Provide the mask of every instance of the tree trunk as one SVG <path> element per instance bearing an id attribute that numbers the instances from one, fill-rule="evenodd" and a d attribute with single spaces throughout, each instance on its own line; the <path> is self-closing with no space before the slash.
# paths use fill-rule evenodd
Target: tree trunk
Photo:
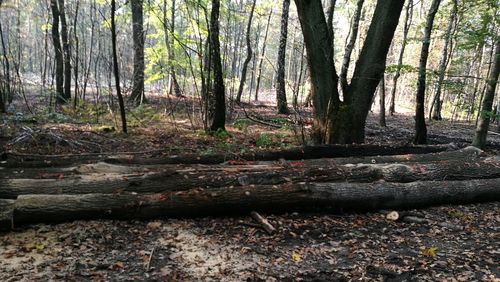
<path id="1" fill-rule="evenodd" d="M 286 46 L 287 44 L 288 26 L 289 8 L 290 4 L 290 0 L 283 0 L 283 4 L 281 21 L 280 36 L 278 56 L 277 83 L 277 109 L 279 114 L 287 114 L 289 113 L 287 105 L 286 89 L 285 72 Z"/>
<path id="2" fill-rule="evenodd" d="M 118 59 L 117 49 L 116 36 L 115 12 L 116 6 L 116 0 L 111 0 L 111 33 L 112 45 L 113 67 L 115 80 L 115 84 L 120 110 L 122 125 L 122 131 L 127 134 L 127 124 L 126 120 L 125 107 L 123 97 L 121 92 L 120 79 Z"/>
<path id="3" fill-rule="evenodd" d="M 417 84 L 416 103 L 415 126 L 415 133 L 414 144 L 427 144 L 427 131 L 425 117 L 425 101 L 426 83 L 427 61 L 429 54 L 430 43 L 434 19 L 439 7 L 441 0 L 433 0 L 430 9 L 428 13 L 425 27 L 420 60 L 418 77 Z"/>
<path id="4" fill-rule="evenodd" d="M 349 68 L 352 52 L 354 49 L 356 41 L 358 36 L 359 24 L 361 16 L 362 8 L 363 8 L 364 0 L 357 0 L 356 8 L 352 20 L 350 30 L 350 38 L 349 38 L 345 48 L 342 65 L 340 76 L 340 81 L 342 92 L 346 94 L 348 85 L 347 75 Z"/>
<path id="5" fill-rule="evenodd" d="M 59 23 L 60 15 L 57 0 L 51 0 L 50 4 L 52 13 L 52 39 L 54 48 L 55 56 L 55 73 L 56 87 L 57 103 L 61 104 L 65 103 L 64 92 L 64 64 L 63 55 L 60 36 L 59 31 Z"/>
<path id="6" fill-rule="evenodd" d="M 496 87 L 498 83 L 498 80 L 500 72 L 500 38 L 495 41 L 496 47 L 494 55 L 493 64 L 487 84 L 486 92 L 482 104 L 482 111 L 480 120 L 477 126 L 476 131 L 473 142 L 473 146 L 483 149 L 486 145 L 486 141 L 490 123 L 493 103 L 495 96 Z"/>
<path id="7" fill-rule="evenodd" d="M 265 212 L 274 212 L 293 211 L 306 209 L 327 208 L 354 210 L 364 210 L 410 208 L 446 204 L 468 203 L 484 201 L 500 201 L 500 179 L 484 180 L 452 181 L 439 181 L 404 183 L 386 183 L 382 182 L 366 184 L 354 183 L 311 183 L 287 184 L 276 186 L 252 186 L 221 188 L 206 190 L 195 189 L 181 192 L 170 192 L 159 194 L 94 194 L 72 195 L 25 195 L 18 197 L 13 206 L 7 202 L 0 214 L 13 214 L 11 222 L 15 226 L 27 223 L 71 221 L 69 220 L 110 218 L 115 219 L 148 219 L 162 217 L 187 217 L 223 214 L 247 213 L 254 210 Z M 6 226 L 0 228 L 7 229 L 12 225 Z"/>
<path id="8" fill-rule="evenodd" d="M 441 110 L 443 102 L 441 98 L 442 86 L 444 81 L 445 73 L 452 56 L 453 51 L 452 44 L 452 37 L 454 32 L 453 30 L 456 24 L 457 13 L 458 5 L 457 0 L 454 0 L 449 22 L 447 28 L 445 32 L 445 40 L 443 48 L 442 55 L 439 66 L 438 75 L 438 81 L 436 87 L 436 92 L 429 111 L 429 119 L 438 120 L 442 120 Z"/>
<path id="9" fill-rule="evenodd" d="M 131 95 L 130 100 L 134 105 L 138 105 L 142 104 L 145 98 L 144 93 L 144 70 L 145 66 L 144 59 L 144 41 L 143 18 L 143 0 L 131 0 L 132 20 L 134 55 L 133 82 Z"/>
<path id="10" fill-rule="evenodd" d="M 252 58 L 253 54 L 253 52 L 251 44 L 251 27 L 254 14 L 254 12 L 256 4 L 256 0 L 253 0 L 250 13 L 248 20 L 246 31 L 247 56 L 245 60 L 242 68 L 242 72 L 239 86 L 236 98 L 236 103 L 239 104 L 241 103 L 241 96 L 242 96 L 245 83 L 247 74 L 248 66 Z"/>
<path id="11" fill-rule="evenodd" d="M 59 6 L 59 13 L 61 24 L 61 37 L 64 55 L 64 92 L 63 96 L 66 103 L 70 102 L 71 98 L 71 52 L 68 33 L 68 28 L 66 18 L 65 9 L 65 5 L 64 0 L 58 0 Z"/>
<path id="12" fill-rule="evenodd" d="M 257 72 L 256 87 L 254 99 L 256 101 L 258 101 L 258 97 L 260 88 L 261 77 L 262 73 L 263 63 L 265 57 L 267 45 L 267 41 L 269 30 L 271 20 L 273 12 L 271 8 L 270 10 L 266 26 L 266 29 L 263 43 L 262 48 L 261 55 L 259 59 L 258 69 Z"/>
<path id="13" fill-rule="evenodd" d="M 393 84 L 390 96 L 390 100 L 389 113 L 392 117 L 395 114 L 396 96 L 398 81 L 401 75 L 401 70 L 403 63 L 404 55 L 406 47 L 409 30 L 412 22 L 413 8 L 413 0 L 409 0 L 405 10 L 405 16 L 402 42 L 398 60 L 398 65 L 395 74 L 393 78 Z"/>
<path id="14" fill-rule="evenodd" d="M 385 110 L 386 112 L 385 103 L 386 98 L 385 81 L 385 77 L 383 76 L 380 82 L 379 89 L 379 102 L 380 106 L 379 117 L 379 125 L 383 127 L 386 127 L 386 117 Z"/>
<path id="15" fill-rule="evenodd" d="M 226 111 L 225 96 L 225 89 L 220 51 L 219 32 L 219 24 L 220 0 L 212 0 L 212 9 L 210 19 L 209 37 L 210 49 L 210 58 L 214 79 L 212 86 L 213 106 L 209 114 L 211 122 L 210 130 L 214 132 L 218 130 L 225 130 Z"/>
<path id="16" fill-rule="evenodd" d="M 404 146 L 400 147 L 394 146 L 364 145 L 322 145 L 318 146 L 308 146 L 298 147 L 286 150 L 258 152 L 249 154 L 237 155 L 232 154 L 196 155 L 180 155 L 163 157 L 156 159 L 142 159 L 126 153 L 119 154 L 105 158 L 101 154 L 81 155 L 83 154 L 69 155 L 56 155 L 52 156 L 48 155 L 32 156 L 34 155 L 7 154 L 7 160 L 5 164 L 0 164 L 0 167 L 20 167 L 25 168 L 32 167 L 50 167 L 64 166 L 101 160 L 111 163 L 134 164 L 132 163 L 145 164 L 218 164 L 237 159 L 248 161 L 276 161 L 281 159 L 290 160 L 296 160 L 320 158 L 333 158 L 363 156 L 395 155 L 404 154 L 423 154 L 441 152 L 452 149 L 449 145 L 423 146 Z"/>
<path id="17" fill-rule="evenodd" d="M 134 193 L 160 193 L 170 191 L 183 191 L 198 188 L 203 189 L 255 185 L 279 185 L 287 183 L 314 182 L 350 182 L 367 183 L 382 180 L 386 182 L 406 183 L 415 181 L 462 180 L 500 178 L 500 161 L 493 159 L 479 159 L 467 162 L 451 159 L 425 163 L 416 162 L 387 164 L 356 164 L 338 165 L 328 160 L 318 160 L 275 163 L 210 166 L 211 167 L 197 165 L 184 167 L 164 166 L 135 167 L 119 166 L 102 163 L 81 166 L 69 171 L 41 174 L 36 176 L 45 178 L 26 178 L 0 179 L 1 188 L 0 193 L 0 198 L 16 199 L 19 195 L 40 194 L 86 194 L 95 193 L 108 194 L 129 192 Z"/>

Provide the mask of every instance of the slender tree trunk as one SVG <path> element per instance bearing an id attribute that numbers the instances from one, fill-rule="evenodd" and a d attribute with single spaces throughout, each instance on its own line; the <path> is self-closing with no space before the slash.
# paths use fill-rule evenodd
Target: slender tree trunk
<path id="1" fill-rule="evenodd" d="M 285 72 L 286 47 L 287 43 L 288 27 L 288 22 L 289 12 L 290 0 L 283 0 L 283 4 L 281 22 L 281 28 L 279 46 L 278 56 L 277 83 L 277 106 L 279 114 L 287 114 L 289 113 L 287 105 L 286 91 Z"/>
<path id="2" fill-rule="evenodd" d="M 115 85 L 118 99 L 119 103 L 121 117 L 122 125 L 122 131 L 127 134 L 127 126 L 125 110 L 124 102 L 123 97 L 121 92 L 120 79 L 118 59 L 117 49 L 116 36 L 115 12 L 116 10 L 116 0 L 111 0 L 111 35 L 112 47 L 113 65 L 115 81 Z"/>
<path id="3" fill-rule="evenodd" d="M 79 9 L 80 1 L 77 1 L 76 4 L 74 19 L 73 24 L 73 33 L 75 45 L 75 51 L 74 78 L 74 89 L 75 87 L 74 95 L 74 99 L 73 108 L 76 109 L 79 97 L 79 89 L 78 91 L 79 83 L 78 84 L 79 76 L 79 40 L 77 32 L 77 28 Z"/>
<path id="4" fill-rule="evenodd" d="M 494 55 L 493 64 L 487 83 L 486 90 L 483 102 L 482 101 L 481 117 L 478 123 L 476 131 L 473 142 L 473 146 L 480 148 L 484 148 L 486 144 L 487 135 L 489 128 L 491 117 L 493 101 L 494 101 L 496 89 L 500 72 L 500 40 L 498 37 L 496 40 L 496 47 Z"/>
<path id="5" fill-rule="evenodd" d="M 262 74 L 263 62 L 265 57 L 266 51 L 268 34 L 273 11 L 270 8 L 270 10 L 266 26 L 265 36 L 264 37 L 264 41 L 262 47 L 261 55 L 259 59 L 258 69 L 257 72 L 256 87 L 254 99 L 256 101 L 258 101 L 258 98 L 260 87 L 261 78 Z"/>
<path id="6" fill-rule="evenodd" d="M 52 25 L 52 39 L 54 48 L 55 56 L 55 72 L 57 103 L 61 104 L 65 102 L 64 93 L 64 65 L 63 54 L 61 45 L 61 41 L 59 31 L 59 23 L 60 15 L 57 0 L 51 0 L 50 4 L 53 18 Z"/>
<path id="7" fill-rule="evenodd" d="M 433 0 L 429 11 L 427 17 L 420 59 L 418 79 L 417 84 L 416 104 L 415 127 L 415 133 L 414 144 L 427 144 L 427 131 L 425 117 L 425 102 L 426 82 L 427 60 L 429 55 L 429 51 L 432 31 L 434 20 L 440 4 L 441 0 Z"/>
<path id="8" fill-rule="evenodd" d="M 6 113 L 6 103 L 8 99 L 9 95 L 12 95 L 11 90 L 10 66 L 9 59 L 7 54 L 7 50 L 3 33 L 3 30 L 1 20 L 0 23 L 0 38 L 2 46 L 3 59 L 4 73 L 5 78 L 0 78 L 0 79 L 5 81 L 0 81 L 0 87 L 4 89 L 0 89 L 0 112 Z M 1 1 L 0 3 L 0 9 L 1 7 Z"/>
<path id="9" fill-rule="evenodd" d="M 130 101 L 135 105 L 140 105 L 144 100 L 144 66 L 145 68 L 144 59 L 144 41 L 143 18 L 143 0 L 131 0 L 132 20 L 133 37 L 134 51 L 134 60 L 133 81 L 132 92 L 130 97 Z"/>
<path id="10" fill-rule="evenodd" d="M 386 109 L 385 105 L 386 99 L 385 81 L 385 77 L 383 76 L 380 82 L 379 87 L 379 100 L 380 106 L 379 121 L 379 125 L 383 127 L 386 127 L 386 113 L 385 115 Z"/>
<path id="11" fill-rule="evenodd" d="M 413 0 L 409 0 L 406 7 L 403 34 L 402 42 L 398 60 L 398 65 L 395 74 L 393 78 L 393 85 L 391 91 L 390 100 L 389 113 L 392 117 L 395 114 L 396 96 L 398 81 L 401 75 L 401 71 L 405 50 L 406 48 L 408 35 L 412 21 L 413 9 Z"/>
<path id="12" fill-rule="evenodd" d="M 174 57 L 175 46 L 173 38 L 169 41 L 168 33 L 166 29 L 165 30 L 166 41 L 168 48 L 168 54 L 170 66 L 171 83 L 170 88 L 170 93 L 173 92 L 176 97 L 182 97 L 182 92 L 178 82 L 176 70 L 174 62 L 175 58 Z M 170 31 L 173 36 L 175 29 L 175 24 L 176 16 L 175 18 L 176 10 L 176 1 L 172 0 L 171 4 L 172 4 L 171 10 L 170 27 Z M 164 7 L 166 13 L 166 0 L 164 0 Z M 164 17 L 166 23 L 166 14 Z"/>
<path id="13" fill-rule="evenodd" d="M 358 36 L 359 24 L 360 21 L 362 8 L 363 8 L 364 0 L 357 0 L 356 9 L 352 20 L 351 27 L 350 37 L 346 45 L 343 59 L 341 71 L 340 76 L 340 81 L 342 92 L 346 93 L 348 85 L 347 76 L 348 71 L 352 53 Z"/>
<path id="14" fill-rule="evenodd" d="M 214 100 L 212 109 L 210 115 L 211 123 L 210 130 L 212 131 L 225 130 L 226 110 L 225 93 L 225 89 L 223 76 L 222 63 L 220 53 L 219 28 L 220 0 L 212 0 L 212 9 L 210 17 L 209 39 L 210 49 L 210 60 L 214 79 L 211 91 Z"/>
<path id="15" fill-rule="evenodd" d="M 66 103 L 70 102 L 71 96 L 71 52 L 68 33 L 68 28 L 66 18 L 65 9 L 65 5 L 64 0 L 58 0 L 59 6 L 59 13 L 61 24 L 61 37 L 64 55 L 64 98 Z"/>
<path id="16" fill-rule="evenodd" d="M 446 70 L 449 62 L 451 58 L 453 52 L 452 43 L 453 29 L 456 24 L 457 14 L 458 5 L 457 0 L 454 0 L 449 22 L 446 30 L 445 36 L 445 40 L 444 44 L 438 72 L 438 81 L 436 87 L 436 92 L 429 111 L 429 119 L 438 120 L 442 120 L 441 111 L 443 102 L 441 98 L 442 86 L 444 79 Z"/>
<path id="17" fill-rule="evenodd" d="M 253 0 L 247 26 L 246 33 L 247 55 L 242 68 L 242 72 L 239 86 L 236 98 L 236 103 L 239 104 L 241 103 L 241 98 L 246 79 L 247 72 L 248 66 L 252 58 L 253 52 L 251 44 L 251 26 L 253 18 L 255 8 L 256 4 L 256 0 Z"/>

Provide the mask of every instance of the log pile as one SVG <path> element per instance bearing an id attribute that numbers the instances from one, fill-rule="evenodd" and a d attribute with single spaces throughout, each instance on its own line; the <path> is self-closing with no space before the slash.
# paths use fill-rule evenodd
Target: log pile
<path id="1" fill-rule="evenodd" d="M 485 157 L 480 150 L 470 147 L 464 149 L 427 154 L 388 155 L 381 156 L 357 157 L 344 158 L 300 159 L 291 157 L 271 161 L 267 159 L 255 161 L 237 160 L 214 164 L 173 164 L 169 162 L 119 164 L 103 161 L 87 164 L 38 168 L 25 168 L 6 165 L 0 169 L 0 229 L 9 230 L 18 225 L 32 223 L 104 218 L 119 219 L 145 219 L 163 217 L 192 217 L 222 214 L 247 213 L 253 211 L 277 212 L 318 209 L 339 210 L 404 209 L 423 206 L 500 200 L 500 159 L 495 157 Z"/>

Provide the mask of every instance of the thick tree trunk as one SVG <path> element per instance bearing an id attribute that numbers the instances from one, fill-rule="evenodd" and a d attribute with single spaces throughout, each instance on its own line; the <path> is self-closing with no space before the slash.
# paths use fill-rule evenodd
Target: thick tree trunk
<path id="1" fill-rule="evenodd" d="M 66 20 L 65 5 L 64 0 L 58 0 L 59 6 L 59 14 L 61 22 L 61 36 L 64 54 L 64 94 L 63 96 L 66 103 L 71 101 L 71 52 L 69 40 L 67 21 Z"/>
<path id="2" fill-rule="evenodd" d="M 484 148 L 486 145 L 486 141 L 490 123 L 493 103 L 495 97 L 495 93 L 498 82 L 500 71 L 500 39 L 496 39 L 496 47 L 494 55 L 493 64 L 487 84 L 486 92 L 484 99 L 482 103 L 482 114 L 476 130 L 473 142 L 473 146 L 480 148 Z"/>
<path id="3" fill-rule="evenodd" d="M 287 105 L 286 90 L 285 71 L 286 47 L 287 43 L 288 27 L 288 22 L 289 12 L 290 0 L 283 0 L 283 4 L 281 22 L 279 48 L 278 55 L 278 59 L 277 66 L 278 64 L 277 75 L 277 108 L 279 114 L 287 114 L 289 113 Z"/>
<path id="4" fill-rule="evenodd" d="M 435 16 L 438 10 L 441 0 L 433 0 L 429 11 L 427 17 L 420 58 L 419 71 L 417 84 L 416 103 L 415 126 L 415 131 L 414 144 L 427 144 L 427 129 L 425 119 L 425 101 L 426 83 L 427 61 L 429 55 L 429 51 L 432 31 Z"/>
<path id="5" fill-rule="evenodd" d="M 445 180 L 463 180 L 500 178 L 500 161 L 493 159 L 483 159 L 467 162 L 459 159 L 428 163 L 358 164 L 338 165 L 327 160 L 315 161 L 305 161 L 276 164 L 271 163 L 265 164 L 229 165 L 209 167 L 205 166 L 193 166 L 177 169 L 171 166 L 158 166 L 145 168 L 137 167 L 122 167 L 101 163 L 94 165 L 80 167 L 79 171 L 89 171 L 93 173 L 79 174 L 72 172 L 46 174 L 50 179 L 0 179 L 0 198 L 13 199 L 20 195 L 37 194 L 88 194 L 95 193 L 108 194 L 129 192 L 138 193 L 158 193 L 170 191 L 183 191 L 197 188 L 204 189 L 209 189 L 221 187 L 257 185 L 278 185 L 288 183 L 313 182 L 372 182 L 382 180 L 386 182 L 397 182 L 404 183 L 418 181 Z"/>
<path id="6" fill-rule="evenodd" d="M 52 13 L 52 39 L 54 48 L 55 56 L 55 72 L 56 88 L 57 102 L 60 104 L 65 103 L 64 92 L 64 66 L 63 53 L 62 49 L 60 36 L 59 31 L 59 23 L 60 15 L 57 0 L 51 0 L 50 4 Z"/>
<path id="7" fill-rule="evenodd" d="M 219 32 L 219 24 L 220 0 L 212 0 L 212 9 L 210 19 L 209 37 L 210 51 L 210 62 L 213 72 L 214 80 L 212 84 L 212 91 L 213 106 L 209 114 L 211 123 L 210 130 L 214 132 L 218 130 L 225 130 L 226 112 L 225 89 L 220 51 Z"/>
<path id="8" fill-rule="evenodd" d="M 135 105 L 140 105 L 144 100 L 144 70 L 145 66 L 144 59 L 144 41 L 143 18 L 143 0 L 131 0 L 132 20 L 133 37 L 134 51 L 134 60 L 133 81 L 132 92 L 130 97 L 130 101 Z"/>
<path id="9" fill-rule="evenodd" d="M 187 191 L 156 194 L 95 194 L 73 195 L 26 195 L 18 197 L 13 208 L 8 204 L 4 206 L 0 214 L 13 214 L 12 223 L 16 226 L 23 223 L 56 222 L 83 219 L 111 218 L 116 219 L 146 219 L 162 217 L 188 217 L 221 214 L 225 215 L 252 211 L 275 212 L 328 207 L 337 209 L 358 210 L 409 208 L 445 204 L 450 204 L 500 200 L 500 179 L 453 181 L 439 181 L 404 183 L 390 183 L 380 182 L 367 184 L 353 183 L 334 183 L 288 184 L 277 186 L 252 186 L 221 188 L 206 190 L 195 189 Z M 9 226 L 2 226 L 3 230 Z"/>

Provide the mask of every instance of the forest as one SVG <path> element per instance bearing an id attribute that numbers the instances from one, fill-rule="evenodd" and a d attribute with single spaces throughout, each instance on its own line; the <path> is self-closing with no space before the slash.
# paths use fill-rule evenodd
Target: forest
<path id="1" fill-rule="evenodd" d="M 500 188 L 500 1 L 494 0 L 89 0 L 0 0 L 0 262 L 0 280 L 69 281 L 159 280 L 164 281 L 418 281 L 423 280 L 496 281 L 500 276 L 497 264 Z"/>

